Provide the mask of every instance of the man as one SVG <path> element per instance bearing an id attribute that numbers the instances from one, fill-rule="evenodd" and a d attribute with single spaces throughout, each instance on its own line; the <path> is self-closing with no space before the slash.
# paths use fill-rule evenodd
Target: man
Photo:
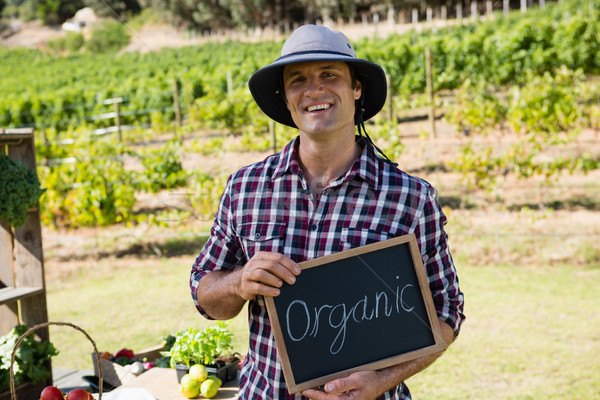
<path id="1" fill-rule="evenodd" d="M 321 26 L 305 25 L 294 31 L 282 48 L 281 58 L 252 75 L 249 84 L 254 99 L 264 112 L 276 121 L 299 129 L 299 135 L 281 152 L 236 172 L 230 178 L 224 191 L 209 239 L 193 266 L 190 283 L 193 298 L 199 312 L 207 318 L 230 319 L 237 315 L 248 301 L 250 340 L 248 353 L 240 374 L 240 399 L 276 399 L 303 398 L 287 392 L 264 300 L 264 296 L 278 296 L 284 282 L 292 286 L 300 274 L 299 262 L 413 232 L 417 238 L 445 341 L 449 345 L 458 333 L 463 319 L 463 298 L 443 227 L 446 221 L 433 188 L 426 182 L 400 171 L 388 159 L 377 156 L 376 148 L 368 137 L 363 137 L 364 121 L 377 114 L 385 102 L 386 92 L 385 74 L 378 65 L 356 57 L 353 47 L 344 35 Z M 433 362 L 440 354 L 436 354 L 380 370 L 355 372 L 348 377 L 327 383 L 323 389 L 305 390 L 302 395 L 316 399 L 410 399 L 410 394 L 403 382 Z M 359 135 L 355 135 L 355 124 L 359 129 Z"/>

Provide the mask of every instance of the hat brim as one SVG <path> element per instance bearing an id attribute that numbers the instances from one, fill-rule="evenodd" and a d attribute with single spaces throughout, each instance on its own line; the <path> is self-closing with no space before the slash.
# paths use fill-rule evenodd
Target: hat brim
<path id="1" fill-rule="evenodd" d="M 265 114 L 277 122 L 292 127 L 297 128 L 286 105 L 281 84 L 283 66 L 294 63 L 312 61 L 343 61 L 353 66 L 363 84 L 362 95 L 364 100 L 362 117 L 364 121 L 368 120 L 378 113 L 385 103 L 387 92 L 387 85 L 385 73 L 380 66 L 369 61 L 341 54 L 325 52 L 321 53 L 309 53 L 293 54 L 278 59 L 271 64 L 260 69 L 253 74 L 249 81 L 249 89 L 257 104 Z M 359 119 L 356 112 L 355 117 L 355 124 Z"/>

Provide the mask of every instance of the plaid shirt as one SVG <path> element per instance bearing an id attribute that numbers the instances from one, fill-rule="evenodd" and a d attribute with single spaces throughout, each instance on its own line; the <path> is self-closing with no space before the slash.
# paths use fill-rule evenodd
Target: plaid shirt
<path id="1" fill-rule="evenodd" d="M 270 156 L 263 161 L 243 168 L 230 177 L 221 199 L 209 239 L 193 265 L 190 284 L 196 307 L 203 316 L 210 318 L 196 302 L 195 290 L 203 276 L 212 271 L 222 269 L 229 270 L 241 267 L 258 251 L 280 252 L 296 262 L 300 262 L 414 232 L 416 236 L 426 270 L 438 317 L 453 327 L 457 335 L 463 319 L 463 295 L 459 289 L 456 272 L 447 244 L 447 236 L 443 228 L 446 218 L 436 198 L 438 194 L 429 183 L 404 173 L 376 156 L 371 146 L 364 146 L 362 153 L 349 171 L 327 186 L 317 200 L 312 197 L 309 186 L 297 161 L 297 137 L 280 153 Z M 264 299 L 259 295 L 248 306 L 250 337 L 249 349 L 240 376 L 240 399 L 302 399 L 300 395 L 290 395 L 287 391 Z M 384 399 L 410 399 L 408 388 L 403 383 L 380 398 Z"/>

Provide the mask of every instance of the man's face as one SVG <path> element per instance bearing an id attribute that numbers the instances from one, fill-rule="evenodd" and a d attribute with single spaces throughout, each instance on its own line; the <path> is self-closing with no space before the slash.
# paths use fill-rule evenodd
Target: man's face
<path id="1" fill-rule="evenodd" d="M 313 61 L 286 65 L 283 70 L 283 84 L 287 106 L 294 121 L 300 130 L 306 134 L 331 134 L 350 133 L 354 135 L 355 100 L 360 98 L 363 86 L 358 81 L 353 85 L 350 69 L 346 63 L 338 61 Z"/>

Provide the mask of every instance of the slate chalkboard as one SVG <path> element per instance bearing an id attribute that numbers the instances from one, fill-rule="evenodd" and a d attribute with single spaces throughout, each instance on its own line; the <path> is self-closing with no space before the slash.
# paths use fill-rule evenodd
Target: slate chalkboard
<path id="1" fill-rule="evenodd" d="M 302 272 L 294 285 L 284 285 L 279 296 L 265 298 L 288 390 L 292 393 L 317 386 L 359 370 L 376 370 L 446 349 L 445 348 L 427 279 L 414 233 L 301 263 Z"/>

